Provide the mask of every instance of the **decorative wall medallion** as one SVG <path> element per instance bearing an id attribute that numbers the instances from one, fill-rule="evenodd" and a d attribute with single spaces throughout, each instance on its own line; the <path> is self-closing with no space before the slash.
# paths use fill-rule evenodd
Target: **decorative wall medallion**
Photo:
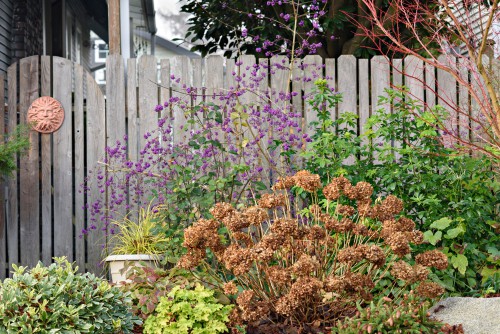
<path id="1" fill-rule="evenodd" d="M 58 130 L 61 126 L 64 120 L 64 110 L 60 102 L 53 98 L 48 96 L 42 96 L 34 101 L 29 108 L 27 117 L 27 121 L 35 131 L 42 133 L 52 133 Z"/>

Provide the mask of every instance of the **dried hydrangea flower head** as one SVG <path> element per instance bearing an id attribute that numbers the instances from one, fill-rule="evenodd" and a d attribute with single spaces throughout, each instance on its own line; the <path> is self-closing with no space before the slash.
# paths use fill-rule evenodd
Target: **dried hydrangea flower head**
<path id="1" fill-rule="evenodd" d="M 242 218 L 247 221 L 250 225 L 259 225 L 268 219 L 269 219 L 269 215 L 267 211 L 267 210 L 257 206 L 252 206 L 243 210 L 242 214 Z"/>
<path id="2" fill-rule="evenodd" d="M 233 281 L 229 281 L 231 282 L 224 283 L 223 288 L 224 293 L 227 295 L 233 295 L 237 294 L 238 290 L 236 285 Z"/>
<path id="3" fill-rule="evenodd" d="M 286 177 L 279 177 L 275 184 L 273 185 L 272 190 L 282 190 L 289 189 L 296 185 L 296 182 L 294 177 L 292 176 L 288 176 Z"/>
<path id="4" fill-rule="evenodd" d="M 317 174 L 312 174 L 308 171 L 304 170 L 300 170 L 302 171 L 297 172 L 294 176 L 295 185 L 305 190 L 306 191 L 311 193 L 316 191 L 321 187 L 321 183 L 320 176 Z"/>
<path id="5" fill-rule="evenodd" d="M 258 206 L 262 208 L 269 209 L 275 208 L 276 207 L 285 206 L 286 202 L 286 198 L 284 194 L 263 194 L 259 200 L 258 201 Z"/>
<path id="6" fill-rule="evenodd" d="M 415 258 L 417 263 L 427 267 L 433 267 L 437 269 L 442 270 L 446 269 L 448 266 L 448 260 L 446 255 L 441 252 L 437 250 L 431 250 L 417 255 Z"/>
<path id="7" fill-rule="evenodd" d="M 349 180 L 342 176 L 341 177 L 337 177 L 332 179 L 332 180 L 328 185 L 323 188 L 323 193 L 326 199 L 333 201 L 336 201 L 343 193 L 346 186 L 350 188 L 351 184 Z"/>
<path id="8" fill-rule="evenodd" d="M 417 295 L 418 295 L 424 298 L 429 298 L 431 299 L 436 298 L 440 296 L 444 293 L 444 289 L 439 284 L 432 282 L 424 282 L 420 283 L 416 290 Z"/>

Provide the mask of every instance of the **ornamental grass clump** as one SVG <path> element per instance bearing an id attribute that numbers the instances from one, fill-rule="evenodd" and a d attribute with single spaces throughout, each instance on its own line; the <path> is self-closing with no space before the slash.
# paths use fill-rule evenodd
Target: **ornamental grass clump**
<path id="1" fill-rule="evenodd" d="M 427 279 L 431 265 L 441 270 L 447 266 L 446 256 L 434 250 L 420 255 L 413 259 L 411 245 L 423 243 L 423 234 L 416 229 L 413 221 L 401 215 L 404 203 L 393 195 L 372 202 L 373 187 L 364 181 L 353 185 L 344 177 L 335 178 L 321 190 L 327 200 L 318 201 L 318 193 L 322 187 L 319 176 L 305 171 L 300 171 L 292 177 L 281 178 L 274 186 L 275 193 L 263 195 L 254 206 L 237 209 L 226 203 L 218 203 L 211 209 L 212 219 L 202 219 L 184 231 L 184 244 L 188 253 L 180 259 L 178 266 L 184 268 L 203 267 L 214 276 L 217 287 L 236 302 L 230 318 L 236 324 L 246 324 L 268 322 L 294 324 L 301 327 L 330 327 L 340 319 L 355 313 L 357 303 L 365 304 L 382 296 L 401 298 L 402 292 L 411 286 L 424 298 L 434 298 L 443 293 L 444 289 Z M 291 194 L 291 189 L 310 192 L 312 204 L 301 210 Z M 392 284 L 378 286 L 379 281 L 394 276 Z"/>

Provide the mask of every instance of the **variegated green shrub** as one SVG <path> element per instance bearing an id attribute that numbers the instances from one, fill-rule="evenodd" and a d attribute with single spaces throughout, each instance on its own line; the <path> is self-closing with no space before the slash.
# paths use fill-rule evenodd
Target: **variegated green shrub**
<path id="1" fill-rule="evenodd" d="M 40 263 L 35 267 L 27 271 L 25 267 L 18 267 L 13 265 L 14 273 L 13 278 L 9 278 L 0 283 L 0 333 L 131 333 L 135 323 L 140 323 L 140 320 L 132 315 L 130 294 L 121 292 L 117 287 L 113 287 L 105 280 L 88 273 L 81 274 L 64 258 L 55 258 L 56 263 L 47 267 Z"/>

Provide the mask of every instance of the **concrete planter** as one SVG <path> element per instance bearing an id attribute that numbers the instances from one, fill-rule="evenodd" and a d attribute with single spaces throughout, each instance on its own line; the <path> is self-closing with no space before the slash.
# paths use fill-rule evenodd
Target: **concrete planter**
<path id="1" fill-rule="evenodd" d="M 161 257 L 156 255 L 136 254 L 128 254 L 126 255 L 112 255 L 108 256 L 105 260 L 109 265 L 111 276 L 111 282 L 117 284 L 128 283 L 131 281 L 126 278 L 133 267 L 141 267 L 144 265 L 151 267 L 155 267 L 159 260 L 161 260 Z"/>

